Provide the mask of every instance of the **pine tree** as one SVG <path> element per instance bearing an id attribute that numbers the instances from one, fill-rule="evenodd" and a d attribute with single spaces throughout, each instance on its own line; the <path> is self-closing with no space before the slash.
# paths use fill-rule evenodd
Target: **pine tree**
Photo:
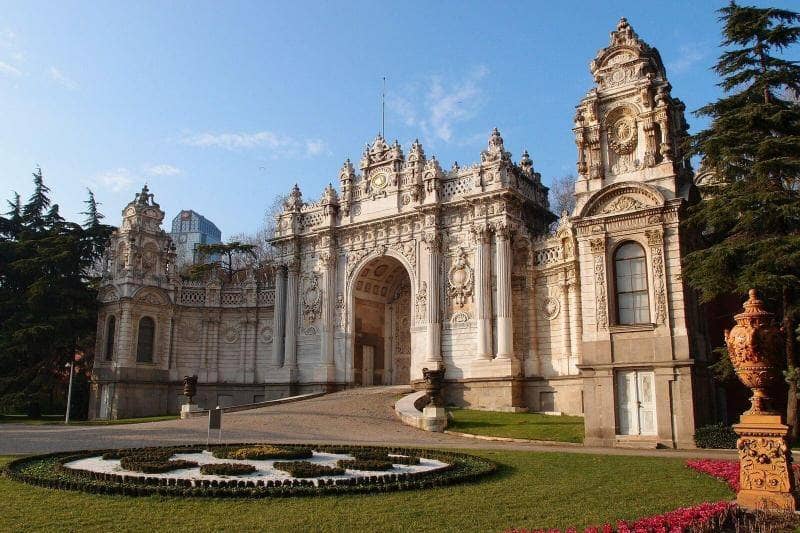
<path id="1" fill-rule="evenodd" d="M 104 218 L 103 214 L 99 212 L 98 207 L 99 203 L 96 201 L 95 196 L 92 190 L 87 188 L 88 194 L 88 199 L 83 203 L 87 204 L 87 210 L 81 213 L 82 214 L 87 216 L 84 222 L 84 228 L 90 228 L 100 225 L 100 221 Z"/>
<path id="2" fill-rule="evenodd" d="M 0 217 L 0 240 L 5 239 L 14 238 L 20 232 L 22 225 L 22 211 L 20 195 L 16 192 L 14 192 L 14 201 L 7 201 L 7 205 L 11 209 L 4 215 L 9 218 Z"/>
<path id="3" fill-rule="evenodd" d="M 50 200 L 48 194 L 51 190 L 44 184 L 43 175 L 41 169 L 37 167 L 36 172 L 33 173 L 34 183 L 34 192 L 29 199 L 27 204 L 23 207 L 22 213 L 23 219 L 27 225 L 34 229 L 39 229 L 43 226 L 44 222 L 43 218 L 46 210 L 50 207 Z"/>
<path id="4" fill-rule="evenodd" d="M 794 332 L 800 297 L 800 197 L 797 185 L 800 177 L 800 105 L 784 96 L 800 90 L 800 63 L 782 58 L 783 53 L 800 39 L 800 14 L 785 10 L 744 6 L 732 3 L 719 10 L 724 36 L 722 46 L 727 48 L 713 68 L 722 79 L 723 97 L 699 109 L 697 114 L 711 118 L 709 126 L 690 139 L 692 153 L 703 156 L 703 164 L 717 172 L 720 183 L 709 197 L 691 208 L 685 225 L 699 239 L 700 249 L 686 255 L 684 273 L 690 285 L 699 291 L 702 302 L 709 302 L 726 294 L 737 293 L 744 295 L 749 288 L 758 288 L 765 297 L 778 304 L 785 332 Z M 798 391 L 794 335 L 787 334 L 785 348 L 789 397 L 786 422 L 793 428 L 793 437 L 798 437 L 797 404 Z"/>

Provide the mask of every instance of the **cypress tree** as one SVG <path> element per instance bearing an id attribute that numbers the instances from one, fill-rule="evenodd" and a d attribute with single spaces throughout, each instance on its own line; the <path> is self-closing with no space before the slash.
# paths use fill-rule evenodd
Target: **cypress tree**
<path id="1" fill-rule="evenodd" d="M 723 52 L 713 70 L 723 79 L 718 85 L 725 91 L 721 98 L 699 109 L 695 114 L 710 118 L 710 125 L 690 139 L 691 153 L 702 156 L 704 165 L 716 173 L 718 181 L 706 199 L 691 207 L 685 224 L 699 240 L 699 249 L 684 256 L 684 273 L 690 285 L 698 291 L 702 302 L 709 302 L 726 294 L 737 293 L 744 295 L 749 288 L 758 288 L 780 313 L 786 337 L 785 348 L 786 376 L 789 387 L 787 419 L 795 439 L 798 435 L 797 412 L 798 390 L 794 333 L 800 293 L 800 197 L 798 187 L 800 175 L 800 105 L 786 96 L 800 91 L 800 63 L 785 59 L 785 52 L 800 39 L 800 14 L 788 10 L 742 6 L 732 2 L 718 11 L 723 27 Z"/>

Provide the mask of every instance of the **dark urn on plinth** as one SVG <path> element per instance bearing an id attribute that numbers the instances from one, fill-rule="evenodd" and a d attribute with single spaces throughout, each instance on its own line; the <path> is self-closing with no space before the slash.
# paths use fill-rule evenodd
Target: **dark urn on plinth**
<path id="1" fill-rule="evenodd" d="M 183 395 L 188 398 L 188 404 L 192 404 L 192 398 L 196 395 L 197 391 L 197 386 L 198 378 L 196 374 L 191 376 L 185 376 L 183 379 Z"/>
<path id="2" fill-rule="evenodd" d="M 737 325 L 724 333 L 730 359 L 741 382 L 752 390 L 751 407 L 745 414 L 777 414 L 772 405 L 770 393 L 782 380 L 780 369 L 782 365 L 782 335 L 774 320 L 774 314 L 765 310 L 763 302 L 758 299 L 756 290 L 750 289 L 749 298 L 744 304 L 744 312 L 734 316 Z"/>
<path id="3" fill-rule="evenodd" d="M 429 406 L 438 407 L 444 407 L 442 395 L 442 390 L 445 371 L 445 368 L 434 369 L 422 368 L 423 380 L 422 387 L 430 399 Z"/>

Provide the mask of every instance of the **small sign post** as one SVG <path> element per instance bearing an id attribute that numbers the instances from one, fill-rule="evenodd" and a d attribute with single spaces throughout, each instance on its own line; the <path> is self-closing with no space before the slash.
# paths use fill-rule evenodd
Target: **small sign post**
<path id="1" fill-rule="evenodd" d="M 212 429 L 218 430 L 218 444 L 221 440 L 221 426 L 222 412 L 221 408 L 218 406 L 214 409 L 209 410 L 208 434 L 207 439 L 207 447 L 210 443 L 210 434 Z"/>

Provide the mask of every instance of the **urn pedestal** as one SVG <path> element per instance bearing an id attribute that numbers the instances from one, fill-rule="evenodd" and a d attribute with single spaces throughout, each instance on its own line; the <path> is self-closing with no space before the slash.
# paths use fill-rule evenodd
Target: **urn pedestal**
<path id="1" fill-rule="evenodd" d="M 737 443 L 740 465 L 740 489 L 737 495 L 737 503 L 744 508 L 771 511 L 795 511 L 797 506 L 794 491 L 795 485 L 792 464 L 792 456 L 787 439 L 789 430 L 771 404 L 770 391 L 780 383 L 781 333 L 774 323 L 774 315 L 765 310 L 755 291 L 751 290 L 743 312 L 734 317 L 737 324 L 725 337 L 730 359 L 740 380 L 753 391 L 750 410 L 741 415 L 739 424 L 734 425 L 734 430 L 739 436 Z"/>

